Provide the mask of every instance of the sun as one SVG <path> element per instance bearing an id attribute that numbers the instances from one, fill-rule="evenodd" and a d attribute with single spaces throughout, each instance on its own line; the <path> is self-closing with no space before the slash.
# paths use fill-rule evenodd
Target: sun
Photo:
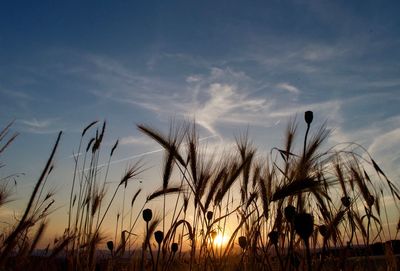
<path id="1" fill-rule="evenodd" d="M 227 235 L 223 235 L 222 233 L 218 233 L 216 237 L 214 238 L 213 242 L 214 246 L 219 247 L 226 245 L 226 243 L 227 243 L 229 239 Z"/>

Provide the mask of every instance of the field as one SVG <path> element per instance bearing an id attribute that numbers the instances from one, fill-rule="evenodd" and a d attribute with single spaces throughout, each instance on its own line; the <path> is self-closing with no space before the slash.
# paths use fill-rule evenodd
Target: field
<path id="1" fill-rule="evenodd" d="M 71 175 L 67 219 L 64 232 L 45 248 L 39 248 L 38 244 L 45 234 L 54 203 L 54 195 L 46 190 L 47 180 L 53 169 L 53 159 L 63 133 L 59 133 L 47 162 L 31 193 L 27 204 L 16 224 L 8 226 L 1 234 L 0 247 L 0 270 L 241 270 L 399 270 L 399 244 L 397 240 L 400 228 L 391 226 L 388 208 L 399 210 L 400 191 L 363 147 L 355 142 L 326 146 L 329 131 L 324 126 L 312 128 L 313 112 L 306 111 L 304 117 L 307 129 L 302 137 L 296 122 L 289 122 L 284 137 L 284 146 L 272 148 L 267 158 L 259 154 L 246 133 L 236 138 L 236 150 L 223 153 L 213 153 L 202 148 L 195 123 L 171 124 L 170 131 L 165 134 L 147 125 L 137 125 L 140 131 L 158 143 L 164 150 L 160 188 L 147 196 L 144 202 L 137 201 L 141 188 L 131 195 L 126 194 L 129 183 L 135 182 L 145 169 L 143 160 L 132 164 L 115 186 L 110 188 L 107 177 L 114 152 L 118 151 L 118 141 L 108 150 L 109 156 L 105 167 L 99 172 L 100 158 L 106 123 L 92 122 L 83 129 L 74 160 L 75 165 Z M 116 199 L 122 197 L 121 215 L 117 214 L 116 225 L 112 225 L 115 237 L 103 236 L 103 230 L 111 226 L 104 223 L 106 217 L 111 215 Z M 12 122 L 0 132 L 0 156 L 18 135 L 9 135 Z M 11 195 L 8 188 L 13 178 L 5 177 L 0 182 L 0 208 L 7 203 Z M 148 207 L 155 199 L 161 202 L 156 210 Z M 179 182 L 172 182 L 172 176 L 178 177 Z M 299 140 L 301 147 L 295 147 Z"/>

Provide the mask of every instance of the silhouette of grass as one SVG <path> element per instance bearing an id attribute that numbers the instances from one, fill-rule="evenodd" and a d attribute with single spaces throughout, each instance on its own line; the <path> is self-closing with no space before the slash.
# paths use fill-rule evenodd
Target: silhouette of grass
<path id="1" fill-rule="evenodd" d="M 235 151 L 209 154 L 201 145 L 195 123 L 171 124 L 169 133 L 166 135 L 146 125 L 138 125 L 139 130 L 157 142 L 165 151 L 161 177 L 161 188 L 150 193 L 140 205 L 141 186 L 131 196 L 128 187 L 143 171 L 142 160 L 129 166 L 107 198 L 108 192 L 113 183 L 107 179 L 113 155 L 118 148 L 118 140 L 111 146 L 106 165 L 101 164 L 100 157 L 107 123 L 92 122 L 83 129 L 76 155 L 68 205 L 68 219 L 65 232 L 43 251 L 41 259 L 54 266 L 58 256 L 63 254 L 67 270 L 96 270 L 103 261 L 97 252 L 108 247 L 103 270 L 123 270 L 123 266 L 132 270 L 333 270 L 332 265 L 347 270 L 354 268 L 368 270 L 369 266 L 378 267 L 371 244 L 396 238 L 400 229 L 398 225 L 395 235 L 383 226 L 383 220 L 388 224 L 387 200 L 390 195 L 397 209 L 400 194 L 398 189 L 363 147 L 355 143 L 340 144 L 322 151 L 329 133 L 324 124 L 313 132 L 313 113 L 309 111 L 305 113 L 306 130 L 300 151 L 296 147 L 296 140 L 299 129 L 296 121 L 290 121 L 285 133 L 283 148 L 272 148 L 269 157 L 262 157 L 251 143 L 247 132 L 237 137 Z M 0 270 L 24 270 L 30 267 L 39 242 L 45 234 L 54 202 L 52 192 L 43 193 L 47 179 L 53 168 L 53 158 L 61 137 L 60 132 L 45 167 L 34 188 L 23 213 L 16 223 L 0 236 Z M 119 195 L 122 199 L 118 212 L 113 241 L 103 242 L 107 237 L 100 231 L 113 228 L 104 224 L 105 218 L 111 215 L 110 210 Z M 0 156 L 11 144 L 18 134 L 9 135 L 12 122 L 0 132 Z M 10 196 L 9 177 L 0 182 L 0 207 L 7 203 Z M 387 243 L 384 249 L 389 268 L 396 271 L 395 247 Z M 153 215 L 147 204 L 163 197 L 162 207 L 154 209 L 158 215 Z M 142 230 L 138 221 L 141 215 L 146 222 L 145 234 L 138 234 Z M 355 265 L 352 257 L 363 257 L 363 264 Z M 217 238 L 226 236 L 226 243 L 216 243 Z M 133 200 L 125 204 L 125 194 Z M 357 147 L 361 154 L 350 147 Z M 168 215 L 167 208 L 174 211 Z"/>

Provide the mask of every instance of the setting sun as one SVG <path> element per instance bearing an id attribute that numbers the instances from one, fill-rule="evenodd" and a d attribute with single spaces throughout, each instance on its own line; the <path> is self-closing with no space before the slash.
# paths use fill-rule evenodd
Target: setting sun
<path id="1" fill-rule="evenodd" d="M 218 247 L 226 245 L 229 239 L 227 235 L 223 235 L 222 233 L 218 233 L 218 234 L 213 241 L 213 244 Z"/>

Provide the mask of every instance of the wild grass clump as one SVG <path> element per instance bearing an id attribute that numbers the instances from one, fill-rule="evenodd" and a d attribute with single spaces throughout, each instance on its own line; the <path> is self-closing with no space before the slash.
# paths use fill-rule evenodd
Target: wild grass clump
<path id="1" fill-rule="evenodd" d="M 157 142 L 165 150 L 159 189 L 149 193 L 140 204 L 141 186 L 132 193 L 128 186 L 144 171 L 142 161 L 131 164 L 112 189 L 108 175 L 113 155 L 118 148 L 118 140 L 110 147 L 106 164 L 100 163 L 107 123 L 92 122 L 83 129 L 74 162 L 68 209 L 68 219 L 65 232 L 46 257 L 51 258 L 61 252 L 65 254 L 66 264 L 70 270 L 94 270 L 101 262 L 96 250 L 108 249 L 105 265 L 107 269 L 154 270 L 330 270 L 330 265 L 346 270 L 353 268 L 368 270 L 368 266 L 376 265 L 370 245 L 396 238 L 399 229 L 389 228 L 388 203 L 396 209 L 400 198 L 400 191 L 361 145 L 354 143 L 339 144 L 328 149 L 326 145 L 329 132 L 324 125 L 313 129 L 314 113 L 308 110 L 304 116 L 306 127 L 300 146 L 297 145 L 300 129 L 295 121 L 290 122 L 285 133 L 283 147 L 272 148 L 269 156 L 264 157 L 250 141 L 247 133 L 237 137 L 235 149 L 220 154 L 207 151 L 202 144 L 195 124 L 171 124 L 169 133 L 165 134 L 147 125 L 138 125 L 138 130 Z M 51 170 L 53 156 L 60 138 L 60 134 L 23 215 L 18 222 L 3 239 L 1 247 L 0 269 L 9 265 L 10 259 L 28 259 L 45 230 L 50 207 L 53 203 L 53 194 L 42 194 L 43 187 Z M 392 246 L 388 243 L 385 250 L 392 269 L 396 268 Z M 0 190 L 0 204 L 9 198 L 4 185 Z M 105 218 L 114 215 L 116 223 L 111 227 L 104 225 Z M 362 258 L 364 265 L 355 266 L 349 255 Z M 150 209 L 149 203 L 161 198 L 162 203 Z M 114 230 L 114 237 L 103 234 L 105 228 Z M 114 206 L 116 197 L 123 198 L 120 207 Z"/>
<path id="2" fill-rule="evenodd" d="M 60 132 L 57 137 L 56 141 L 44 168 L 35 184 L 21 217 L 18 218 L 16 223 L 3 231 L 0 246 L 0 269 L 24 270 L 29 264 L 30 256 L 36 248 L 39 241 L 43 236 L 47 225 L 47 218 L 51 212 L 54 203 L 53 194 L 50 192 L 43 194 L 45 184 L 49 176 L 53 169 L 53 159 L 61 138 L 62 133 Z M 5 151 L 16 138 L 18 134 L 9 135 L 12 123 L 9 123 L 0 133 L 0 141 L 2 145 L 0 148 L 0 155 Z M 0 180 L 1 184 L 0 194 L 0 208 L 7 203 L 10 193 L 7 187 L 10 181 L 10 176 Z M 59 250 L 61 246 L 57 243 L 53 248 L 51 253 L 45 256 L 49 261 L 58 255 Z"/>

